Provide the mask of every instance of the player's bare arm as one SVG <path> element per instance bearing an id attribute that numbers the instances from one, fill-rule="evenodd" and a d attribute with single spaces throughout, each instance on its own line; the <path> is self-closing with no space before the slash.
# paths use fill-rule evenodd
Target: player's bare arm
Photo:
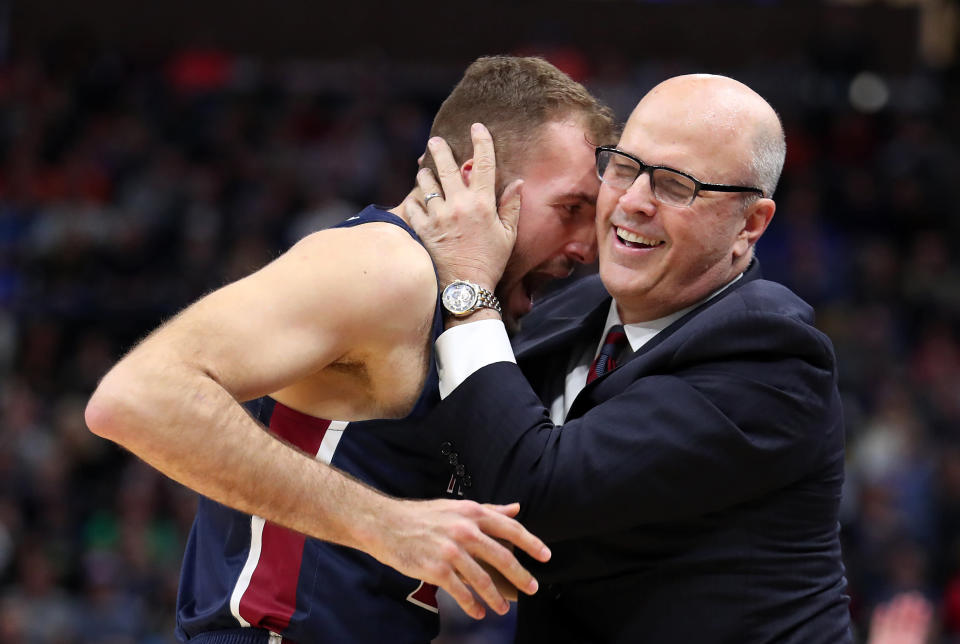
<path id="1" fill-rule="evenodd" d="M 301 311 L 302 323 L 308 331 L 322 323 L 324 333 L 338 343 L 333 361 L 324 351 L 324 364 L 319 369 L 270 394 L 286 405 L 313 416 L 351 421 L 405 416 L 416 401 L 428 372 L 430 352 L 428 337 L 434 314 L 437 283 L 431 261 L 424 248 L 396 225 L 372 222 L 361 227 L 334 229 L 313 235 L 290 250 L 308 278 L 296 287 L 302 299 L 306 293 L 317 306 Z M 322 292 L 312 284 L 318 271 L 324 272 L 323 282 L 332 279 Z M 301 343 L 289 349 L 295 351 L 305 346 Z"/>
<path id="2" fill-rule="evenodd" d="M 436 296 L 436 281 L 426 252 L 407 237 L 371 224 L 382 243 L 350 244 L 344 229 L 314 234 L 257 273 L 206 296 L 148 337 L 106 375 L 88 405 L 87 422 L 93 431 L 124 446 L 167 475 L 217 501 L 315 537 L 363 549 L 389 565 L 447 589 L 471 615 L 482 614 L 482 609 L 464 585 L 471 585 L 494 610 L 505 610 L 505 602 L 473 558 L 489 561 L 522 589 L 529 591 L 533 580 L 508 552 L 486 535 L 507 539 L 541 558 L 542 543 L 506 516 L 505 510 L 445 501 L 416 503 L 389 499 L 272 437 L 241 408 L 240 401 L 275 392 L 288 400 L 295 399 L 311 381 L 342 384 L 336 396 L 348 399 L 342 409 L 320 403 L 305 412 L 347 420 L 367 402 L 385 386 L 373 368 L 366 382 L 357 382 L 356 371 L 341 370 L 350 377 L 324 376 L 347 364 L 366 369 L 373 363 L 366 358 L 386 346 L 421 352 Z"/>

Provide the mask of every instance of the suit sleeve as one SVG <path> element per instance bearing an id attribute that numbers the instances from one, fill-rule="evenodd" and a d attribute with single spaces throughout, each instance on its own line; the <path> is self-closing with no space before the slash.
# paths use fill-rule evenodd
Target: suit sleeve
<path id="1" fill-rule="evenodd" d="M 637 525 L 699 516 L 759 497 L 803 477 L 822 463 L 824 446 L 837 444 L 834 432 L 842 432 L 832 349 L 827 338 L 810 325 L 782 315 L 739 311 L 686 339 L 654 374 L 619 383 L 629 372 L 611 374 L 590 393 L 603 397 L 602 388 L 618 387 L 584 414 L 561 427 L 551 423 L 548 413 L 515 364 L 499 362 L 476 371 L 434 410 L 431 420 L 472 477 L 468 496 L 483 502 L 521 502 L 520 518 L 529 529 L 548 542 L 619 530 Z"/>

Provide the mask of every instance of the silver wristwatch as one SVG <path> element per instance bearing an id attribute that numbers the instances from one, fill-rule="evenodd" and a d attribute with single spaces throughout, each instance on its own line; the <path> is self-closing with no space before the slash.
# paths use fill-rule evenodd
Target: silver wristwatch
<path id="1" fill-rule="evenodd" d="M 490 308 L 501 314 L 501 307 L 497 299 L 492 292 L 476 284 L 462 280 L 457 280 L 452 282 L 443 289 L 441 299 L 442 304 L 445 310 L 456 317 L 463 317 L 483 308 Z"/>

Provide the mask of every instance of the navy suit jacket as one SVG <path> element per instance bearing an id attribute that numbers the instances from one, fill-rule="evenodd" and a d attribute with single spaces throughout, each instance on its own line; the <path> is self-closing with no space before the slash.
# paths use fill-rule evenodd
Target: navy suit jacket
<path id="1" fill-rule="evenodd" d="M 550 544 L 554 557 L 544 565 L 527 560 L 542 586 L 533 598 L 521 596 L 517 639 L 521 642 L 768 643 L 823 644 L 852 641 L 838 534 L 838 509 L 843 478 L 844 440 L 834 351 L 828 338 L 814 327 L 812 309 L 784 286 L 760 279 L 756 262 L 737 283 L 669 326 L 620 367 L 589 384 L 575 401 L 563 426 L 554 426 L 538 393 L 549 379 L 564 378 L 573 348 L 599 341 L 611 298 L 594 275 L 545 300 L 524 321 L 524 331 L 514 344 L 519 365 L 498 362 L 476 371 L 434 410 L 429 421 L 445 442 L 444 453 L 458 464 L 467 496 L 480 501 L 521 502 L 520 521 Z"/>

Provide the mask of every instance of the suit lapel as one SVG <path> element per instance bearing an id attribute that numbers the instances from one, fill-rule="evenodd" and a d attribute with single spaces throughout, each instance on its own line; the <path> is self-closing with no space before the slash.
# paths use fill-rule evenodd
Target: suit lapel
<path id="1" fill-rule="evenodd" d="M 608 312 L 611 298 L 604 291 L 592 293 L 593 297 L 578 298 L 586 302 L 583 310 L 554 315 L 546 314 L 531 328 L 526 328 L 513 340 L 513 349 L 518 361 L 528 361 L 549 352 L 568 352 L 574 342 L 587 334 L 594 333 L 599 336 Z"/>
<path id="2" fill-rule="evenodd" d="M 542 397 L 553 384 L 551 379 L 563 374 L 567 368 L 572 350 L 588 337 L 599 336 L 609 308 L 611 299 L 597 279 L 595 285 L 585 284 L 566 293 L 559 294 L 553 302 L 544 302 L 543 309 L 536 311 L 524 320 L 524 329 L 513 341 L 514 352 L 518 363 L 536 393 Z M 549 407 L 550 401 L 543 401 Z"/>
<path id="3" fill-rule="evenodd" d="M 605 303 L 590 313 L 579 317 L 561 318 L 552 319 L 551 329 L 547 329 L 526 341 L 521 340 L 515 346 L 515 355 L 519 361 L 527 361 L 547 353 L 568 350 L 577 339 L 595 331 L 598 336 L 609 309 L 609 303 Z"/>
<path id="4" fill-rule="evenodd" d="M 625 377 L 629 374 L 643 368 L 642 361 L 655 349 L 667 341 L 692 318 L 711 306 L 732 294 L 746 283 L 761 278 L 758 261 L 753 260 L 741 279 L 721 293 L 682 316 L 660 332 L 625 360 L 621 362 L 615 370 L 598 378 L 584 388 L 577 397 L 570 409 L 566 420 L 578 417 L 612 394 L 606 391 L 605 382 L 612 378 L 618 380 Z M 599 342 L 599 334 L 602 329 L 597 329 L 596 334 Z M 635 378 L 631 377 L 627 382 L 631 382 Z M 612 393 L 620 392 L 619 388 Z"/>

